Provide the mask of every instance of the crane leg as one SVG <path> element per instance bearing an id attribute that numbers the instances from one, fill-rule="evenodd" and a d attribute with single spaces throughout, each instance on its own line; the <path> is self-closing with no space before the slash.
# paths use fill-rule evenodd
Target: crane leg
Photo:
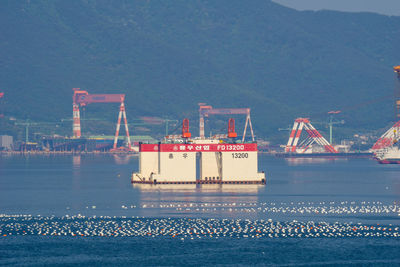
<path id="1" fill-rule="evenodd" d="M 246 132 L 249 120 L 249 115 L 247 115 L 246 117 L 245 128 L 244 126 L 244 131 L 242 139 L 242 142 L 244 142 L 246 134 Z"/>
<path id="2" fill-rule="evenodd" d="M 114 140 L 113 149 L 116 149 L 117 148 L 117 144 L 119 135 L 120 124 L 123 111 L 123 103 L 121 103 L 120 109 L 119 113 L 118 118 L 116 129 L 115 137 Z"/>
<path id="3" fill-rule="evenodd" d="M 204 125 L 204 116 L 200 115 L 199 122 L 199 135 L 201 139 L 204 139 L 205 138 Z"/>
<path id="4" fill-rule="evenodd" d="M 130 137 L 129 132 L 127 120 L 126 111 L 125 112 L 125 107 L 123 106 L 123 114 L 125 127 L 126 137 L 127 135 L 128 149 L 130 150 L 132 149 Z M 121 104 L 122 106 L 123 104 L 123 103 Z"/>
<path id="5" fill-rule="evenodd" d="M 81 136 L 81 131 L 80 116 L 79 105 L 75 103 L 73 103 L 73 137 L 76 138 L 80 138 Z"/>
<path id="6" fill-rule="evenodd" d="M 250 131 L 251 131 L 252 140 L 254 143 L 255 139 L 254 134 L 251 121 L 250 117 L 250 113 L 248 116 L 249 122 Z"/>

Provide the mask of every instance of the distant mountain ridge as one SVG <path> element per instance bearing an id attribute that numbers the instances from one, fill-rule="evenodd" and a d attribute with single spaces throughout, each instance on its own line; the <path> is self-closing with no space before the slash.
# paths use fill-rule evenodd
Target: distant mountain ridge
<path id="1" fill-rule="evenodd" d="M 329 110 L 343 110 L 341 118 L 345 119 L 348 132 L 383 128 L 393 119 L 393 109 L 390 99 L 369 105 L 362 104 L 392 94 L 394 85 L 392 67 L 400 63 L 400 55 L 397 49 L 400 39 L 400 18 L 364 13 L 356 13 L 296 11 L 266 0 L 244 1 L 233 0 L 211 1 L 114 1 L 93 0 L 68 1 L 58 0 L 17 1 L 9 0 L 0 2 L 0 89 L 6 92 L 6 115 L 45 121 L 71 117 L 72 87 L 79 87 L 93 93 L 125 93 L 128 117 L 167 115 L 181 119 L 185 116 L 194 120 L 193 127 L 197 124 L 197 102 L 206 102 L 217 107 L 251 107 L 253 123 L 258 136 L 267 138 L 283 134 L 276 129 L 291 124 L 296 117 L 305 116 L 317 120 L 325 119 Z M 90 109 L 93 116 L 116 117 L 107 106 L 97 106 Z"/>

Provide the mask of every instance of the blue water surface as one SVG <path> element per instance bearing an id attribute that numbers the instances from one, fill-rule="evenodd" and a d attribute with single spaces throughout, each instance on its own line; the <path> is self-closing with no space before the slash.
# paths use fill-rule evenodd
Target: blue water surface
<path id="1" fill-rule="evenodd" d="M 374 160 L 362 158 L 340 159 L 286 159 L 263 155 L 259 156 L 259 169 L 266 171 L 267 185 L 134 185 L 130 184 L 130 174 L 138 169 L 138 157 L 129 155 L 0 155 L 0 264 L 43 265 L 63 264 L 68 265 L 219 265 L 357 265 L 361 266 L 392 265 L 400 264 L 399 248 L 400 204 L 400 167 L 396 165 L 379 165 Z M 160 220 L 165 220 L 164 230 L 157 229 Z"/>

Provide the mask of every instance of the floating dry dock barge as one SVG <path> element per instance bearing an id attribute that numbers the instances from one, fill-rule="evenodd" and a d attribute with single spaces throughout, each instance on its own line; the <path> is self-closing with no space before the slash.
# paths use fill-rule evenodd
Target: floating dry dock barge
<path id="1" fill-rule="evenodd" d="M 228 134 L 222 136 L 206 139 L 202 136 L 193 140 L 189 131 L 189 121 L 184 118 L 182 128 L 182 135 L 172 136 L 167 136 L 164 142 L 160 142 L 156 144 L 139 144 L 139 172 L 132 174 L 131 183 L 160 184 L 265 184 L 265 176 L 264 172 L 258 172 L 258 164 L 257 143 L 253 141 L 249 143 L 239 142 L 235 141 L 237 135 L 235 131 L 235 124 L 234 119 L 230 119 L 228 125 Z"/>
<path id="2" fill-rule="evenodd" d="M 257 143 L 221 143 L 217 140 L 203 140 L 192 140 L 188 143 L 173 143 L 139 144 L 139 173 L 132 173 L 131 183 L 160 184 L 265 184 L 265 173 L 257 171 L 258 165 Z"/>

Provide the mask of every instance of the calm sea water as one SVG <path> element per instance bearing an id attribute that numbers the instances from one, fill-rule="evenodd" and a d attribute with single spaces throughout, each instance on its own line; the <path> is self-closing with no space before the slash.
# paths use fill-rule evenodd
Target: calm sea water
<path id="1" fill-rule="evenodd" d="M 2 155 L 0 159 L 0 258 L 0 264 L 52 265 L 56 264 L 147 265 L 219 265 L 318 265 L 322 264 L 341 265 L 387 265 L 400 264 L 400 239 L 398 235 L 400 223 L 400 165 L 380 165 L 371 159 L 285 159 L 268 156 L 259 156 L 259 169 L 266 171 L 267 181 L 266 186 L 252 185 L 170 185 L 146 186 L 130 185 L 130 174 L 138 169 L 138 160 L 137 156 L 95 155 L 38 156 Z"/>

